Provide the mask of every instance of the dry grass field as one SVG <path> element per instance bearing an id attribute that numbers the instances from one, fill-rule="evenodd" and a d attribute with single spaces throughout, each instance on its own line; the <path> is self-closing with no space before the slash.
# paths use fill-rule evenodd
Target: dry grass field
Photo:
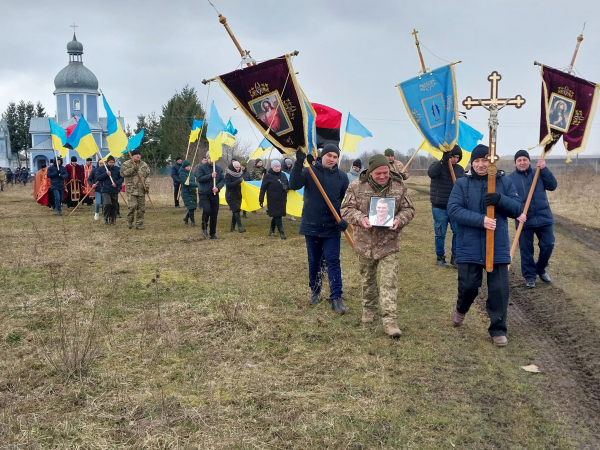
<path id="1" fill-rule="evenodd" d="M 488 338 L 485 309 L 473 308 L 460 330 L 450 326 L 450 314 L 456 297 L 456 271 L 436 267 L 429 199 L 421 190 L 410 190 L 418 213 L 404 232 L 400 261 L 399 324 L 404 336 L 397 342 L 384 336 L 381 325 L 361 326 L 361 297 L 357 260 L 346 241 L 342 246 L 344 297 L 349 313 L 341 318 L 333 314 L 327 302 L 309 308 L 305 239 L 297 234 L 299 222 L 284 221 L 288 240 L 267 237 L 269 219 L 262 210 L 243 221 L 248 233 L 229 233 L 230 213 L 224 206 L 219 216 L 218 240 L 202 240 L 200 229 L 183 226 L 183 209 L 173 209 L 169 178 L 152 180 L 152 196 L 158 210 L 158 219 L 148 204 L 145 231 L 128 230 L 122 218 L 114 228 L 93 220 L 93 209 L 84 205 L 71 216 L 57 217 L 32 199 L 30 188 L 12 187 L 0 195 L 0 331 L 0 447 L 15 449 L 61 448 L 76 449 L 258 449 L 324 448 L 345 449 L 546 449 L 597 448 L 598 436 L 591 419 L 578 411 L 580 385 L 565 375 L 557 389 L 557 374 L 544 361 L 560 364 L 523 315 L 509 312 L 509 347 L 495 349 Z M 569 237 L 558 236 L 553 268 L 554 289 L 577 293 L 598 254 Z M 595 275 L 585 296 L 576 296 L 575 309 L 586 313 L 592 328 L 599 325 L 597 296 L 600 280 Z M 543 370 L 535 375 L 520 368 L 533 362 Z M 411 180 L 417 188 L 427 187 L 426 180 Z M 573 197 L 562 206 L 568 212 Z"/>

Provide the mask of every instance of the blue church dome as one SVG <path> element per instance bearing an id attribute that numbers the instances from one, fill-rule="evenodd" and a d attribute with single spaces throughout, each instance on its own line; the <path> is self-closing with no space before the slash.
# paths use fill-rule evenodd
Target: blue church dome
<path id="1" fill-rule="evenodd" d="M 75 32 L 72 40 L 67 45 L 67 51 L 69 55 L 69 64 L 57 74 L 54 81 L 55 87 L 54 94 L 67 93 L 86 93 L 99 95 L 98 88 L 98 81 L 95 75 L 87 68 L 82 63 L 83 45 L 76 39 Z"/>

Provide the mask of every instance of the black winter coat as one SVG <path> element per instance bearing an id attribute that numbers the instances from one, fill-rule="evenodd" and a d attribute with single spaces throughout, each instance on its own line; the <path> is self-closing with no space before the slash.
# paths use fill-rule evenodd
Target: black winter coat
<path id="1" fill-rule="evenodd" d="M 173 180 L 173 185 L 176 186 L 180 184 L 180 171 L 182 167 L 182 164 L 176 162 L 172 165 L 171 170 L 171 177 Z"/>
<path id="2" fill-rule="evenodd" d="M 540 178 L 536 184 L 527 214 L 527 220 L 524 224 L 524 228 L 540 227 L 553 224 L 554 220 L 547 197 L 546 191 L 554 191 L 557 187 L 557 180 L 548 168 L 545 168 L 540 171 Z M 514 183 L 522 202 L 522 211 L 535 175 L 535 171 L 531 166 L 525 171 L 516 170 L 508 176 Z M 518 228 L 518 221 L 516 225 Z"/>
<path id="3" fill-rule="evenodd" d="M 244 181 L 251 181 L 251 175 L 249 171 L 245 168 L 244 167 L 242 177 Z"/>
<path id="4" fill-rule="evenodd" d="M 116 165 L 108 169 L 111 173 L 110 178 L 106 169 L 107 165 L 97 168 L 96 175 L 96 179 L 99 183 L 100 191 L 101 193 L 116 194 L 120 192 L 124 180 L 120 173 L 120 168 Z M 111 176 L 116 186 L 117 187 L 113 187 L 111 181 Z"/>
<path id="5" fill-rule="evenodd" d="M 68 177 L 68 173 L 67 173 L 65 168 L 61 165 L 59 170 L 54 164 L 48 167 L 46 175 L 51 181 L 51 190 L 63 190 L 65 187 L 65 181 Z"/>
<path id="6" fill-rule="evenodd" d="M 446 209 L 449 197 L 454 185 L 448 165 L 448 161 L 440 160 L 431 164 L 428 170 L 428 175 L 431 179 L 430 186 L 430 200 L 432 205 L 438 208 Z M 464 175 L 464 168 L 457 163 L 453 165 L 454 174 L 457 180 Z M 457 154 L 461 155 L 458 161 L 459 163 L 462 158 L 462 151 L 458 150 L 452 150 L 450 155 Z"/>
<path id="7" fill-rule="evenodd" d="M 228 173 L 225 176 L 225 185 L 226 189 L 225 194 L 226 201 L 229 206 L 231 211 L 235 213 L 236 212 L 240 211 L 241 207 L 242 198 L 241 185 L 244 180 L 242 173 L 238 178 Z M 235 172 L 235 168 L 234 168 L 232 163 L 229 164 L 228 170 Z"/>
<path id="8" fill-rule="evenodd" d="M 212 194 L 213 184 L 213 177 L 212 179 L 213 168 L 212 164 L 207 162 L 199 165 L 196 170 L 196 180 L 198 184 L 198 195 L 208 195 Z M 223 169 L 219 166 L 215 164 L 216 180 L 216 186 L 219 191 L 224 186 L 224 182 Z"/>
<path id="9" fill-rule="evenodd" d="M 277 172 L 270 168 L 263 178 L 259 198 L 259 203 L 264 203 L 265 192 L 267 196 L 267 214 L 271 217 L 281 217 L 286 215 L 287 193 L 289 186 L 287 177 L 283 171 Z"/>
<path id="10" fill-rule="evenodd" d="M 299 230 L 300 234 L 325 238 L 335 237 L 339 238 L 341 234 L 337 227 L 337 223 L 334 217 L 313 180 L 307 168 L 303 168 L 302 164 L 297 163 L 293 165 L 290 177 L 290 189 L 298 190 L 304 187 L 304 202 L 301 223 Z M 319 161 L 311 167 L 338 214 L 349 183 L 347 174 L 339 170 L 337 163 L 331 170 L 324 167 Z"/>

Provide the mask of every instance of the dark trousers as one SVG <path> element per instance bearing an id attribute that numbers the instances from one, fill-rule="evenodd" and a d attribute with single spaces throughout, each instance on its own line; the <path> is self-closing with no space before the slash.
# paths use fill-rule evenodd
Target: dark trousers
<path id="1" fill-rule="evenodd" d="M 181 184 L 179 183 L 175 184 L 174 185 L 174 203 L 176 207 L 181 205 L 179 203 L 179 198 L 178 198 L 180 194 Z"/>
<path id="2" fill-rule="evenodd" d="M 436 255 L 441 256 L 445 256 L 445 239 L 447 232 L 448 225 L 449 223 L 452 231 L 452 241 L 451 250 L 452 254 L 456 254 L 456 241 L 457 227 L 456 223 L 449 220 L 448 211 L 445 209 L 432 206 L 432 214 L 434 222 L 435 240 L 435 247 Z"/>
<path id="3" fill-rule="evenodd" d="M 282 218 L 281 216 L 275 216 L 277 217 L 272 217 L 270 228 L 271 231 L 274 231 L 277 226 L 278 231 L 283 231 Z"/>
<path id="4" fill-rule="evenodd" d="M 321 293 L 321 284 L 320 275 L 323 257 L 327 264 L 328 277 L 330 288 L 330 299 L 341 299 L 343 294 L 342 289 L 342 275 L 340 261 L 340 237 L 330 238 L 323 238 L 312 236 L 305 236 L 308 257 L 309 269 L 309 285 L 313 293 Z"/>
<path id="5" fill-rule="evenodd" d="M 119 194 L 102 193 L 102 197 L 104 205 L 103 208 L 103 216 L 107 224 L 111 224 L 115 223 L 119 204 L 118 201 Z"/>
<path id="6" fill-rule="evenodd" d="M 61 213 L 61 202 L 63 197 L 64 191 L 64 189 L 52 189 L 52 192 L 54 200 L 54 208 L 57 213 Z"/>
<path id="7" fill-rule="evenodd" d="M 536 275 L 544 273 L 547 266 L 553 250 L 555 241 L 552 224 L 540 227 L 523 228 L 519 241 L 519 246 L 520 250 L 522 275 L 527 280 L 535 280 Z M 534 261 L 534 235 L 538 237 L 539 254 L 538 261 Z"/>
<path id="8" fill-rule="evenodd" d="M 203 227 L 210 222 L 209 234 L 212 235 L 216 234 L 216 229 L 217 219 L 219 208 L 219 194 L 209 194 L 199 194 L 199 203 L 201 206 L 203 211 L 202 215 L 202 219 Z"/>
<path id="9" fill-rule="evenodd" d="M 491 322 L 488 330 L 491 336 L 506 335 L 507 331 L 506 321 L 509 298 L 509 287 L 508 264 L 495 264 L 493 271 L 487 274 L 488 298 L 486 304 L 486 309 Z M 458 263 L 458 298 L 456 308 L 459 313 L 463 314 L 467 313 L 478 294 L 478 291 L 482 284 L 482 273 L 484 269 L 484 265 L 465 263 Z"/>

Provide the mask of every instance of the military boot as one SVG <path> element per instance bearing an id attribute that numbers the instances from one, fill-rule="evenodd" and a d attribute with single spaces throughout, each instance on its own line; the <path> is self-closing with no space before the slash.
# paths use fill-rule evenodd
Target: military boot
<path id="1" fill-rule="evenodd" d="M 438 254 L 436 265 L 443 267 L 449 267 L 449 265 L 446 261 L 445 259 L 445 255 L 443 256 L 439 256 Z"/>
<path id="2" fill-rule="evenodd" d="M 398 328 L 397 324 L 393 323 L 388 323 L 384 325 L 384 330 L 387 335 L 392 338 L 399 338 L 402 334 L 401 330 Z"/>

